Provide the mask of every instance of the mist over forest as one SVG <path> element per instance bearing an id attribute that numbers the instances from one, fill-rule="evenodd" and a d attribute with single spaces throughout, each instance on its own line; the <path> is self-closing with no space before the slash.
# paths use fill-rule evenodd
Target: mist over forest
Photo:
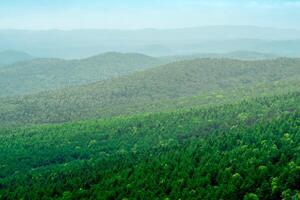
<path id="1" fill-rule="evenodd" d="M 37 1 L 29 0 L 25 2 L 17 0 L 1 3 L 0 12 L 0 200 L 99 200 L 163 199 L 168 200 L 300 200 L 300 28 L 299 1 L 264 0 L 260 1 L 218 1 L 172 0 L 147 2 L 134 0 L 101 2 L 93 0 L 81 1 L 74 0 L 66 1 L 51 0 Z"/>

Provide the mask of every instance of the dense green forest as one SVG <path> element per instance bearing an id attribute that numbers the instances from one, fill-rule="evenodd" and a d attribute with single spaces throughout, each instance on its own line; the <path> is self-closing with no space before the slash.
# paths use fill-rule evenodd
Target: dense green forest
<path id="1" fill-rule="evenodd" d="M 64 124 L 60 125 L 40 125 L 24 128 L 0 129 L 0 167 L 0 199 L 7 199 L 229 199 L 299 199 L 300 185 L 300 92 L 295 92 L 290 94 L 268 97 L 264 97 L 233 104 L 181 111 L 134 116 Z"/>
<path id="2" fill-rule="evenodd" d="M 130 53 L 124 54 L 111 52 L 113 53 L 107 53 L 79 60 L 67 60 L 59 59 L 41 58 L 17 63 L 0 68 L 0 96 L 9 96 L 27 94 L 47 90 L 57 89 L 65 87 L 90 83 L 115 77 L 133 72 L 167 63 L 168 61 L 164 59 L 152 57 L 140 54 Z"/>
<path id="3" fill-rule="evenodd" d="M 124 76 L 83 86 L 69 88 L 48 92 L 43 92 L 33 95 L 29 95 L 18 97 L 8 97 L 0 99 L 0 118 L 2 125 L 44 123 L 53 123 L 96 118 L 151 112 L 196 106 L 219 103 L 226 103 L 263 95 L 279 94 L 298 88 L 300 77 L 300 59 L 284 58 L 277 58 L 279 59 L 255 61 L 245 61 L 226 59 L 199 59 L 174 62 L 169 64 Z"/>
<path id="4" fill-rule="evenodd" d="M 192 56 L 155 58 L 137 54 L 110 53 L 81 60 L 37 59 L 0 67 L 1 83 L 10 80 L 0 100 L 0 200 L 73 199 L 110 199 L 114 200 L 139 199 L 194 199 L 255 200 L 300 199 L 300 58 L 277 58 L 266 60 L 251 60 L 249 55 L 248 60 L 239 60 L 224 58 L 212 58 L 196 59 Z M 36 91 L 61 87 L 73 78 L 74 82 L 67 87 L 61 89 L 36 93 Z M 9 90 L 21 94 L 27 90 L 35 94 L 7 96 Z M 16 84 L 22 84 L 22 76 L 27 79 L 23 89 Z M 88 77 L 92 83 L 82 85 L 84 77 Z M 40 80 L 52 80 L 45 85 L 40 85 Z M 45 79 L 45 75 L 53 70 L 53 74 Z M 63 74 L 71 68 L 76 70 Z M 30 78 L 40 76 L 39 80 Z M 13 76 L 8 76 L 9 70 Z"/>

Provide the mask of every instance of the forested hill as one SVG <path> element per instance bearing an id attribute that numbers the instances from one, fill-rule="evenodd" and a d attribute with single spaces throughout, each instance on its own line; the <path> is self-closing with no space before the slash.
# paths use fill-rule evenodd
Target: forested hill
<path id="1" fill-rule="evenodd" d="M 114 118 L 109 120 L 90 121 L 57 125 L 42 125 L 24 128 L 8 129 L 0 129 L 0 199 L 28 199 L 32 200 L 45 199 L 101 199 L 105 200 L 144 199 L 201 199 L 252 200 L 299 199 L 300 191 L 300 147 L 300 94 L 297 92 L 286 95 L 267 98 L 261 98 L 232 105 L 221 106 L 205 109 L 193 109 L 189 111 L 164 113 L 131 117 Z"/>
<path id="2" fill-rule="evenodd" d="M 187 60 L 191 60 L 199 58 L 228 58 L 246 60 L 256 60 L 271 59 L 277 57 L 274 55 L 265 53 L 241 51 L 224 54 L 200 54 L 180 56 L 154 57 L 136 53 L 123 53 L 111 52 L 90 57 L 78 60 L 67 60 L 51 58 L 42 58 L 34 59 L 25 53 L 10 51 L 0 53 L 0 66 L 2 62 L 7 64 L 0 67 L 0 97 L 3 96 L 9 96 L 29 94 L 71 86 L 86 84 L 102 80 L 106 80 L 115 77 L 128 74 L 140 70 L 151 68 L 176 61 Z"/>
<path id="3" fill-rule="evenodd" d="M 283 87 L 282 91 L 289 90 L 286 88 L 297 88 L 300 82 L 300 59 L 279 58 L 272 60 L 250 61 L 243 61 L 227 59 L 199 59 L 175 62 L 170 64 L 125 76 L 84 86 L 49 92 L 44 92 L 34 95 L 30 95 L 21 97 L 3 98 L 0 101 L 0 120 L 2 124 L 27 123 L 46 123 L 61 122 L 93 118 L 107 117 L 126 114 L 133 114 L 141 112 L 149 112 L 158 111 L 167 105 L 174 105 L 169 101 L 178 100 L 174 107 L 184 104 L 189 105 L 186 101 L 190 101 L 189 97 L 202 95 L 201 102 L 205 99 L 206 103 L 210 105 L 210 100 L 214 101 L 220 98 L 232 98 L 231 95 L 239 99 L 243 98 L 241 91 L 247 91 L 248 96 L 255 96 L 253 91 L 260 91 L 261 88 L 266 88 L 265 93 L 270 94 L 278 89 L 281 84 L 286 84 L 290 87 Z M 187 98 L 182 103 L 180 98 Z M 212 94 L 209 98 L 205 95 Z M 218 95 L 219 91 L 222 95 Z"/>
<path id="4" fill-rule="evenodd" d="M 56 89 L 69 86 L 84 84 L 107 79 L 130 73 L 136 71 L 164 64 L 167 62 L 166 60 L 152 57 L 140 54 L 130 53 L 124 54 L 111 52 L 79 60 L 46 59 L 36 59 L 24 62 L 20 62 L 6 67 L 0 68 L 0 96 L 19 95 L 39 92 L 40 91 Z"/>
<path id="5" fill-rule="evenodd" d="M 0 54 L 0 66 L 6 65 L 22 61 L 25 61 L 33 59 L 33 56 L 32 56 L 28 54 L 23 52 L 15 51 L 9 50 L 11 51 L 1 51 Z"/>

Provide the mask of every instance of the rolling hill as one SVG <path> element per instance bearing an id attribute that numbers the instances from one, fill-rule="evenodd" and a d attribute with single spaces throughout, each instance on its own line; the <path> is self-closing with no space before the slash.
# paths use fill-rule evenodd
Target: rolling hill
<path id="1" fill-rule="evenodd" d="M 289 84 L 289 88 L 298 89 L 300 78 L 300 59 L 284 58 L 273 59 L 275 60 L 243 61 L 227 59 L 200 59 L 180 61 L 128 75 L 83 86 L 66 88 L 66 89 L 41 93 L 19 97 L 2 98 L 0 101 L 0 120 L 2 124 L 9 124 L 54 123 L 95 118 L 99 118 L 165 110 L 170 108 L 187 107 L 191 105 L 202 105 L 200 104 L 210 105 L 216 102 L 223 102 L 229 99 L 233 99 L 240 100 L 246 96 L 250 97 L 254 97 L 263 93 L 271 94 L 284 92 L 288 92 L 285 86 Z M 201 99 L 196 97 L 201 95 Z"/>
<path id="2" fill-rule="evenodd" d="M 239 51 L 222 54 L 200 54 L 181 56 L 157 57 L 151 57 L 146 55 L 134 53 L 123 53 L 111 52 L 77 60 L 68 60 L 49 58 L 39 58 L 4 66 L 0 70 L 0 96 L 9 96 L 29 94 L 44 91 L 58 89 L 71 86 L 82 85 L 128 74 L 137 71 L 142 70 L 177 61 L 186 60 L 190 60 L 198 58 L 228 58 L 246 60 L 256 60 L 271 59 L 276 57 L 275 55 L 256 52 L 249 52 Z"/>
<path id="3" fill-rule="evenodd" d="M 165 60 L 144 55 L 131 53 L 126 54 L 118 53 L 107 53 L 83 59 L 77 60 L 49 59 L 36 59 L 17 63 L 6 67 L 0 68 L 0 96 L 9 96 L 26 94 L 39 92 L 40 91 L 57 89 L 69 86 L 80 85 L 107 79 L 156 66 L 166 63 Z"/>

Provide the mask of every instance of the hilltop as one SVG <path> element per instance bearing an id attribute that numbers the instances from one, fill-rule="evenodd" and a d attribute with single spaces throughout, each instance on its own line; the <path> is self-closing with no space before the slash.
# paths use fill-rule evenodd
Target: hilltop
<path id="1" fill-rule="evenodd" d="M 167 62 L 162 59 L 156 58 L 140 54 L 132 53 L 118 53 L 112 52 L 78 60 L 70 60 L 42 58 L 16 63 L 12 65 L 4 67 L 0 70 L 0 96 L 7 96 L 20 95 L 34 93 L 41 91 L 57 89 L 70 86 L 86 84 L 127 74 L 133 72 L 157 66 Z"/>

